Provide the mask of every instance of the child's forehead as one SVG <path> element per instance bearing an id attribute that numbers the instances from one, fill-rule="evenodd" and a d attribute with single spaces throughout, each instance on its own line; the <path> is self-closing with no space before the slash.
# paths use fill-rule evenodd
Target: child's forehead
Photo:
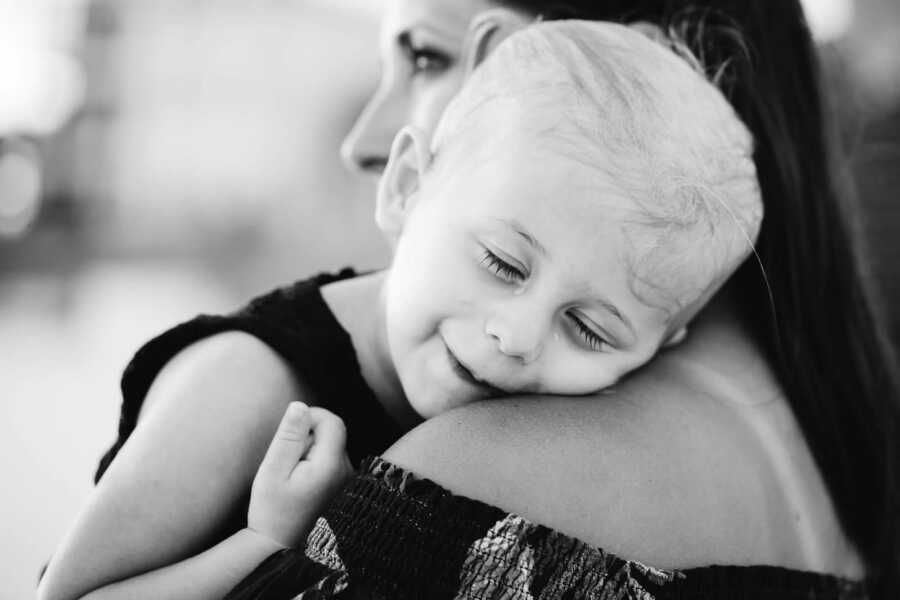
<path id="1" fill-rule="evenodd" d="M 488 140 L 453 155 L 446 167 L 454 188 L 463 185 L 474 192 L 476 197 L 489 196 L 493 199 L 510 201 L 514 206 L 517 200 L 532 198 L 561 216 L 569 212 L 588 219 L 587 209 L 597 209 L 600 213 L 590 210 L 593 219 L 602 215 L 604 220 L 629 219 L 650 201 L 661 202 L 661 197 L 649 198 L 643 197 L 653 173 L 646 163 L 630 153 L 613 153 L 600 144 L 587 145 L 553 136 L 525 131 L 506 136 L 497 144 Z"/>
<path id="2" fill-rule="evenodd" d="M 514 230 L 523 230 L 549 249 L 571 247 L 581 250 L 583 263 L 588 253 L 596 251 L 596 243 L 620 237 L 632 224 L 641 220 L 640 205 L 632 197 L 633 191 L 619 178 L 586 166 L 562 154 L 520 146 L 492 159 L 481 161 L 470 170 L 457 170 L 460 184 L 451 188 L 446 196 L 453 210 Z M 608 253 L 611 248 L 605 247 L 602 252 Z"/>

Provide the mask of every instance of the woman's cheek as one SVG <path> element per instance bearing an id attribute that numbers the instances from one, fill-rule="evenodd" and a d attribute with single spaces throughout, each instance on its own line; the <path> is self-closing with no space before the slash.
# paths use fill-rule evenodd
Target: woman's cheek
<path id="1" fill-rule="evenodd" d="M 416 107 L 410 120 L 412 125 L 419 127 L 429 135 L 433 134 L 446 107 L 462 86 L 462 76 L 461 69 L 455 69 L 442 76 L 441 81 L 426 84 L 429 88 L 419 90 L 412 98 L 411 106 Z"/>

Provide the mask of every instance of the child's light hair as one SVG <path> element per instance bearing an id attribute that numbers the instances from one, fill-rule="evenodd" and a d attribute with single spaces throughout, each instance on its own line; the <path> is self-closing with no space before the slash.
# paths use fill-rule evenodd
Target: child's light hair
<path id="1" fill-rule="evenodd" d="M 529 26 L 507 38 L 477 70 L 445 112 L 431 141 L 437 163 L 456 150 L 472 156 L 472 143 L 455 143 L 480 133 L 475 154 L 502 153 L 506 143 L 535 144 L 537 150 L 559 154 L 599 172 L 627 194 L 630 206 L 626 218 L 618 218 L 628 244 L 633 293 L 647 303 L 688 319 L 752 251 L 762 220 L 762 203 L 753 159 L 753 138 L 726 99 L 704 75 L 704 66 L 678 41 L 665 37 L 654 40 L 635 29 L 609 23 L 582 21 L 555 21 Z"/>

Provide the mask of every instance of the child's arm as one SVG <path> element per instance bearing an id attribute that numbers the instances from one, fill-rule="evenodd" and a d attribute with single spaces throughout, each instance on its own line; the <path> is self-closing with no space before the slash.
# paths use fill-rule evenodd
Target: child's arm
<path id="1" fill-rule="evenodd" d="M 221 599 L 269 555 L 285 547 L 274 541 L 249 529 L 243 529 L 205 552 L 181 562 L 108 585 L 82 596 L 80 600 L 111 600 L 118 599 L 141 600 L 164 600 L 168 599 L 189 600 Z"/>
<path id="2" fill-rule="evenodd" d="M 305 396 L 287 366 L 267 345 L 244 333 L 226 333 L 198 342 L 175 356 L 157 377 L 147 397 L 138 426 L 110 466 L 53 557 L 39 588 L 41 599 L 75 599 L 104 586 L 185 560 L 213 546 L 224 523 L 244 503 L 259 464 L 289 402 Z"/>
<path id="3" fill-rule="evenodd" d="M 222 597 L 245 577 L 265 558 L 277 550 L 302 544 L 316 517 L 351 472 L 344 450 L 345 432 L 342 421 L 330 412 L 294 402 L 287 410 L 254 480 L 248 517 L 248 527 L 198 556 L 99 589 L 85 596 L 83 600 L 155 599 L 203 600 Z"/>

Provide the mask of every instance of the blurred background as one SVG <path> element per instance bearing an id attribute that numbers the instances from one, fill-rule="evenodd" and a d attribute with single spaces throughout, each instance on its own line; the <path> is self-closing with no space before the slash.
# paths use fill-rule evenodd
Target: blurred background
<path id="1" fill-rule="evenodd" d="M 95 462 L 114 437 L 120 399 L 117 386 L 122 368 L 144 340 L 197 313 L 230 311 L 254 295 L 319 271 L 348 265 L 369 269 L 387 264 L 387 249 L 372 224 L 373 183 L 344 171 L 337 156 L 340 142 L 375 84 L 378 71 L 375 49 L 380 0 L 0 0 L 0 481 L 0 600 L 32 597 L 38 571 L 89 494 Z M 863 207 L 863 230 L 874 252 L 870 267 L 890 307 L 900 306 L 900 228 L 900 3 L 895 0 L 805 0 L 809 16 L 825 57 Z"/>

